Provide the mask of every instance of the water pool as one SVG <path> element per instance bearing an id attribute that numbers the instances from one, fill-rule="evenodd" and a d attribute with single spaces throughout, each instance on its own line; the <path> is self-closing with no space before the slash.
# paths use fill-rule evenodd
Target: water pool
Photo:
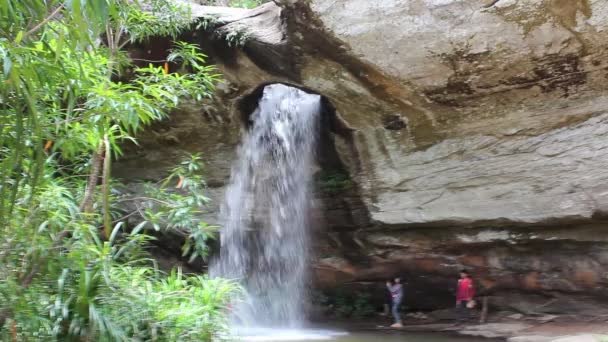
<path id="1" fill-rule="evenodd" d="M 477 342 L 484 342 L 493 341 L 484 338 L 464 337 L 438 333 L 427 333 L 392 331 L 358 331 L 352 332 L 335 330 L 315 329 L 250 329 L 238 331 L 239 341 L 275 342 L 288 341 L 304 342 L 321 341 L 350 342 L 370 342 L 374 341 L 389 342 Z"/>

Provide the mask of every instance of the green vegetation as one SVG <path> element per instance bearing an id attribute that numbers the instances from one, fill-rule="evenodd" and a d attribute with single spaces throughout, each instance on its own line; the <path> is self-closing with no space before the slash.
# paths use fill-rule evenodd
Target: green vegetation
<path id="1" fill-rule="evenodd" d="M 146 0 L 144 11 L 137 0 L 5 0 L 0 3 L 0 147 L 0 336 L 3 341 L 209 341 L 223 335 L 225 326 L 225 305 L 238 289 L 236 285 L 225 280 L 183 275 L 178 269 L 167 275 L 159 271 L 146 252 L 151 230 L 169 230 L 185 236 L 183 252 L 192 260 L 206 256 L 208 239 L 213 237 L 215 229 L 197 220 L 198 209 L 206 203 L 199 156 L 191 157 L 173 169 L 162 184 L 142 184 L 145 193 L 140 196 L 126 194 L 111 176 L 111 161 L 121 154 L 120 143 L 131 139 L 149 123 L 161 119 L 184 98 L 202 100 L 209 97 L 218 78 L 196 46 L 178 41 L 167 60 L 194 72 L 188 74 L 168 73 L 168 66 L 135 68 L 124 50 L 128 44 L 145 40 L 152 35 L 176 36 L 191 25 L 187 9 L 166 0 Z M 127 82 L 121 82 L 127 69 L 134 69 L 134 76 Z"/>
<path id="2" fill-rule="evenodd" d="M 338 296 L 335 300 L 335 313 L 340 317 L 349 317 L 360 318 L 372 316 L 375 311 L 373 307 L 370 303 L 370 296 L 367 294 L 356 294 L 351 296 Z"/>
<path id="3" fill-rule="evenodd" d="M 356 292 L 338 292 L 340 291 L 327 294 L 317 293 L 313 296 L 313 302 L 325 308 L 329 314 L 331 314 L 339 318 L 359 318 L 370 317 L 376 312 L 371 302 L 371 298 L 369 294 Z"/>
<path id="4" fill-rule="evenodd" d="M 233 47 L 241 47 L 245 45 L 249 38 L 249 36 L 246 31 L 242 30 L 240 31 L 232 31 L 225 34 L 223 38 L 227 42 L 228 46 Z"/>
<path id="5" fill-rule="evenodd" d="M 264 3 L 270 1 L 258 0 L 234 0 L 230 2 L 230 6 L 235 7 L 249 8 L 253 8 L 258 6 Z"/>
<path id="6" fill-rule="evenodd" d="M 332 194 L 341 192 L 347 190 L 351 188 L 353 183 L 348 174 L 341 172 L 323 172 L 319 177 L 318 183 L 321 191 L 326 192 Z"/>
<path id="7" fill-rule="evenodd" d="M 203 207 L 209 200 L 203 193 L 205 183 L 200 174 L 202 167 L 201 158 L 197 155 L 192 155 L 172 170 L 169 176 L 159 184 L 141 183 L 142 196 L 132 195 L 125 191 L 123 196 L 116 196 L 113 202 L 120 206 L 126 203 L 135 204 L 135 211 L 115 209 L 124 218 L 137 214 L 142 221 L 135 226 L 132 233 L 147 227 L 156 231 L 169 230 L 182 236 L 186 242 L 183 247 L 183 256 L 188 256 L 190 263 L 197 258 L 203 258 L 207 257 L 208 247 L 207 242 L 214 237 L 218 227 L 209 225 L 198 218 L 199 208 Z M 174 184 L 174 188 L 169 187 Z"/>

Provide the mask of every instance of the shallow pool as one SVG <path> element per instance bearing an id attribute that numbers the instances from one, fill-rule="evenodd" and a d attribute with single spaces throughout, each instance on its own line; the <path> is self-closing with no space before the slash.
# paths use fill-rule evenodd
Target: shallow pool
<path id="1" fill-rule="evenodd" d="M 238 340 L 243 341 L 273 342 L 288 341 L 306 342 L 319 341 L 352 342 L 370 342 L 374 341 L 387 342 L 395 342 L 399 341 L 412 342 L 488 342 L 488 339 L 469 337 L 462 337 L 437 333 L 424 333 L 388 331 L 370 332 L 352 332 L 336 330 L 322 329 L 248 329 L 237 332 Z"/>
<path id="2" fill-rule="evenodd" d="M 369 342 L 373 341 L 386 342 L 398 342 L 396 341 L 407 342 L 487 342 L 490 340 L 471 337 L 461 337 L 436 333 L 420 333 L 401 332 L 397 333 L 354 333 L 344 336 L 337 337 L 332 341 L 341 342 Z"/>

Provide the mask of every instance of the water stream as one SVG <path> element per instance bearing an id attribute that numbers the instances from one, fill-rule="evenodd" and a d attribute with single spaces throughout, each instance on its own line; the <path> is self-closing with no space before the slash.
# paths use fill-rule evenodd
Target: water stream
<path id="1" fill-rule="evenodd" d="M 304 306 L 306 297 L 309 237 L 308 228 L 308 214 L 311 197 L 312 168 L 319 129 L 320 96 L 309 94 L 298 89 L 280 84 L 273 84 L 265 87 L 257 108 L 251 115 L 252 125 L 244 137 L 234 167 L 221 211 L 223 226 L 219 257 L 211 264 L 211 275 L 240 280 L 246 291 L 244 298 L 233 309 L 234 324 L 245 328 L 268 327 L 294 328 L 302 326 L 304 319 Z"/>

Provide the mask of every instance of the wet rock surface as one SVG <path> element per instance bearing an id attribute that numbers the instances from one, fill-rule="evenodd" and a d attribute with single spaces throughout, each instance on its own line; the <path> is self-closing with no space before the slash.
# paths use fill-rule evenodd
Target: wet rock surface
<path id="1" fill-rule="evenodd" d="M 339 128 L 328 129 L 325 160 L 319 160 L 314 232 L 316 259 L 313 266 L 316 287 L 338 291 L 370 293 L 376 306 L 385 301 L 383 280 L 400 274 L 407 279 L 406 305 L 422 309 L 452 306 L 455 277 L 460 268 L 470 268 L 481 293 L 489 296 L 491 308 L 506 308 L 524 314 L 562 314 L 600 315 L 608 312 L 608 172 L 608 48 L 608 3 L 602 0 L 492 0 L 475 2 L 462 0 L 369 1 L 281 0 L 251 11 L 196 7 L 194 13 L 203 18 L 213 14 L 212 31 L 190 32 L 185 38 L 200 44 L 225 77 L 212 103 L 185 107 L 143 134 L 139 146 L 128 149 L 124 160 L 116 164 L 114 173 L 126 180 L 159 179 L 183 152 L 201 152 L 207 163 L 206 173 L 212 205 L 205 209 L 204 219 L 217 224 L 217 211 L 243 125 L 237 109 L 240 97 L 266 82 L 288 82 L 324 95 L 334 108 Z M 234 30 L 247 33 L 241 47 L 229 47 L 223 37 Z M 159 49 L 143 47 L 138 53 L 153 54 Z"/>

